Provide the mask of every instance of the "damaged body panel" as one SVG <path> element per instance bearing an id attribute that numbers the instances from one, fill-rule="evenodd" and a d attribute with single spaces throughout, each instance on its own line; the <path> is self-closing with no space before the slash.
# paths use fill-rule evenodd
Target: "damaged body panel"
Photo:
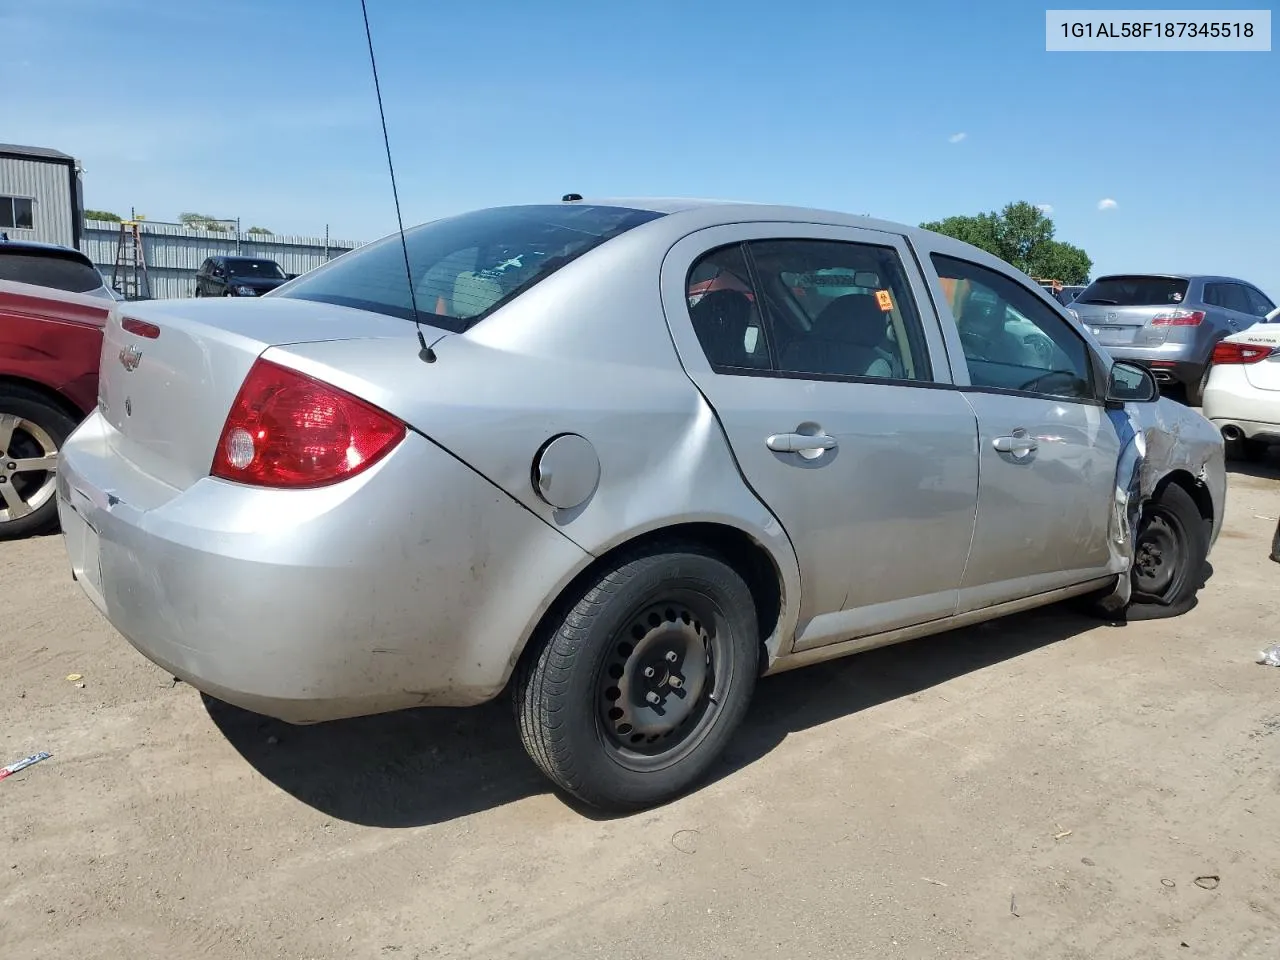
<path id="1" fill-rule="evenodd" d="M 1111 526 L 1110 545 L 1117 568 L 1127 572 L 1133 567 L 1136 538 L 1143 509 L 1165 482 L 1174 480 L 1202 491 L 1208 507 L 1206 521 L 1210 528 L 1209 543 L 1211 548 L 1221 531 L 1226 495 L 1224 451 L 1221 435 L 1209 422 L 1181 404 L 1163 397 L 1158 403 L 1128 404 L 1122 410 L 1108 411 L 1122 444 L 1115 484 L 1115 504 Z M 1131 601 L 1132 585 L 1129 576 L 1120 576 L 1113 591 L 1099 602 L 1108 613 L 1119 614 Z"/>

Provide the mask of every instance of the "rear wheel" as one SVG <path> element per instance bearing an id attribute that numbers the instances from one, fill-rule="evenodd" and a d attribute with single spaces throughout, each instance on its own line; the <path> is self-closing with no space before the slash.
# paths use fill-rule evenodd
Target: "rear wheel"
<path id="1" fill-rule="evenodd" d="M 1131 620 L 1154 619 L 1180 615 L 1194 607 L 1196 595 L 1203 582 L 1209 543 L 1207 525 L 1190 495 L 1179 485 L 1170 482 L 1145 508 L 1138 527 L 1131 578 L 1132 594 L 1126 617 Z"/>
<path id="2" fill-rule="evenodd" d="M 705 776 L 744 717 L 759 670 L 759 635 L 753 598 L 743 578 L 718 556 L 698 545 L 674 545 L 626 557 L 599 575 L 524 658 L 513 689 L 522 740 L 532 759 L 559 788 L 594 806 L 618 811 L 670 801 Z"/>
<path id="3" fill-rule="evenodd" d="M 55 489 L 57 454 L 76 424 L 71 417 L 36 393 L 17 387 L 7 387 L 0 395 L 0 540 L 10 540 L 45 532 L 53 528 L 57 520 Z"/>
<path id="4" fill-rule="evenodd" d="M 1193 407 L 1201 407 L 1203 404 L 1204 393 L 1209 377 L 1211 367 L 1207 363 L 1199 380 L 1194 383 L 1188 383 L 1185 388 L 1187 405 Z"/>

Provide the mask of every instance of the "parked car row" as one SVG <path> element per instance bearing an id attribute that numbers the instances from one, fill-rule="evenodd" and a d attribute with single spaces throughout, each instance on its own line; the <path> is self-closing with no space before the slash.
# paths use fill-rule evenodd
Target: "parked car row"
<path id="1" fill-rule="evenodd" d="M 1162 384 L 1176 384 L 1183 388 L 1189 405 L 1201 406 L 1215 347 L 1225 338 L 1263 321 L 1277 306 L 1253 285 L 1228 276 L 1162 275 L 1116 275 L 1097 278 L 1070 304 L 1069 311 L 1096 336 L 1112 356 L 1136 362 L 1150 368 Z"/>

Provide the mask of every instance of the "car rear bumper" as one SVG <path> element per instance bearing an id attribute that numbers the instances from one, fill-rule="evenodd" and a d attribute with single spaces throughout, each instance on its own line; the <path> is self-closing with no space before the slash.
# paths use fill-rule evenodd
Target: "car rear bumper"
<path id="1" fill-rule="evenodd" d="M 1238 365 L 1218 365 L 1213 368 L 1204 394 L 1203 413 L 1219 430 L 1235 427 L 1246 438 L 1280 442 L 1280 391 L 1262 390 L 1249 384 L 1245 367 Z"/>
<path id="2" fill-rule="evenodd" d="M 111 624 L 146 657 L 211 696 L 290 722 L 306 723 L 422 705 L 471 705 L 499 694 L 546 601 L 590 558 L 582 550 L 434 444 L 412 432 L 391 455 L 355 479 L 309 491 L 262 490 L 206 478 L 158 503 L 157 486 L 107 447 L 109 425 L 96 412 L 66 441 L 58 473 L 59 512 L 74 575 Z"/>
<path id="3" fill-rule="evenodd" d="M 1113 359 L 1140 364 L 1150 369 L 1161 384 L 1177 383 L 1184 386 L 1198 384 L 1203 376 L 1208 358 L 1195 355 L 1195 344 L 1179 343 L 1167 343 L 1159 346 L 1149 347 L 1123 346 L 1109 346 L 1103 347 Z"/>

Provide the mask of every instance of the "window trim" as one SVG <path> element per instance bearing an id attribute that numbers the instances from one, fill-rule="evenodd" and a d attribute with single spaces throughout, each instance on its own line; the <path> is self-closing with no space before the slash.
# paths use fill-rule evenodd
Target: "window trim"
<path id="1" fill-rule="evenodd" d="M 959 358 L 963 363 L 969 384 L 960 387 L 961 391 L 1050 400 L 1105 408 L 1105 379 L 1107 372 L 1103 370 L 1103 359 L 1097 355 L 1092 346 L 1079 332 L 1065 314 L 1065 309 L 1058 304 L 1058 309 L 1049 306 L 1050 311 L 1061 320 L 1064 327 L 1083 347 L 1094 396 L 1088 398 L 1068 397 L 1057 394 L 975 384 L 962 343 Z M 935 249 L 927 251 L 929 263 L 939 283 L 944 277 L 936 262 L 940 258 L 1000 276 L 1025 291 L 1038 303 L 1044 304 L 1045 300 L 1017 278 L 1003 271 L 969 259 Z M 948 302 L 946 314 L 959 343 L 959 327 Z M 941 320 L 942 312 L 940 308 L 938 312 Z"/>
<path id="2" fill-rule="evenodd" d="M 686 319 L 693 325 L 687 302 L 689 283 L 695 268 L 709 257 L 737 246 L 746 262 L 748 279 L 754 298 L 769 359 L 769 367 L 742 367 L 711 362 L 694 329 L 694 338 L 713 375 L 748 376 L 821 382 L 856 383 L 953 388 L 958 385 L 937 380 L 925 329 L 926 317 L 912 285 L 907 259 L 893 242 L 882 243 L 833 237 L 810 237 L 781 234 L 776 236 L 745 238 L 707 248 L 692 258 L 686 271 L 682 291 Z M 912 345 L 912 360 L 917 369 L 917 379 L 780 370 L 772 319 L 768 309 L 751 246 L 762 243 L 831 243 L 862 247 L 872 247 L 889 252 L 897 257 L 901 276 L 914 307 L 916 326 Z M 914 261 L 913 253 L 903 237 L 891 233 L 888 237 L 902 240 L 904 248 Z M 924 282 L 922 287 L 931 299 L 928 283 Z"/>

